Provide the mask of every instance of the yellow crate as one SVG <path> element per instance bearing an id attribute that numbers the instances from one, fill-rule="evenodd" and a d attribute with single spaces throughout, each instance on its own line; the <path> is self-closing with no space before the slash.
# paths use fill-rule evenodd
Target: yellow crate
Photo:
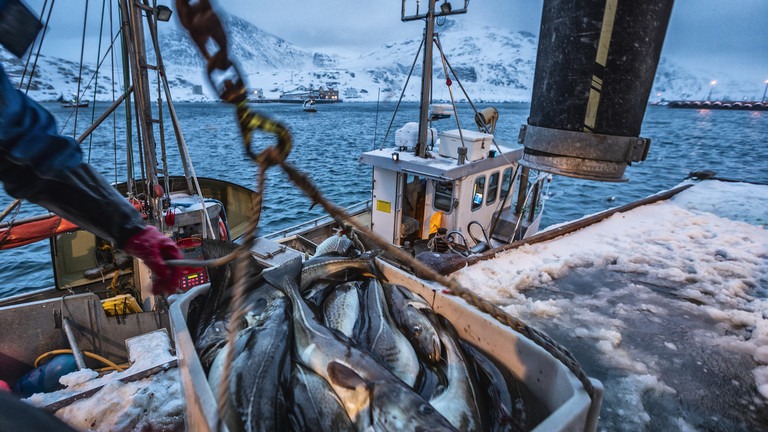
<path id="1" fill-rule="evenodd" d="M 111 316 L 142 312 L 141 307 L 133 296 L 129 294 L 124 294 L 102 300 L 101 303 L 107 315 Z"/>

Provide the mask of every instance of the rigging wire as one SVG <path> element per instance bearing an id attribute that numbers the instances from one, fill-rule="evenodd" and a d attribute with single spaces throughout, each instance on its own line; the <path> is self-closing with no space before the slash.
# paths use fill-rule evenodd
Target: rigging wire
<path id="1" fill-rule="evenodd" d="M 471 107 L 476 117 L 479 112 L 467 92 L 451 65 L 444 53 L 439 37 L 439 35 L 436 35 L 436 44 L 440 53 L 441 57 L 450 71 L 459 86 L 464 94 Z M 495 137 L 492 140 L 493 143 L 500 155 L 510 166 L 514 165 L 512 161 L 509 160 L 507 156 L 502 150 Z M 486 128 L 486 134 L 488 131 Z"/>
<path id="2" fill-rule="evenodd" d="M 81 42 L 80 58 L 78 75 L 76 96 L 75 103 L 75 109 L 73 131 L 73 137 L 77 137 L 77 123 L 78 117 L 79 107 L 78 107 L 81 96 L 80 92 L 81 88 L 82 77 L 84 57 L 85 43 L 86 29 L 87 23 L 88 9 L 89 0 L 85 0 L 85 8 L 83 22 L 83 28 Z"/>
<path id="3" fill-rule="evenodd" d="M 28 55 L 25 64 L 20 80 L 19 79 L 18 89 L 21 90 L 28 70 L 30 60 L 32 59 L 32 50 L 30 50 L 30 55 Z M 43 32 L 40 40 L 35 42 L 40 45 L 37 50 L 37 54 L 35 56 L 35 66 L 40 54 L 40 46 L 41 46 L 47 30 L 47 23 L 50 18 L 50 11 L 46 23 L 43 27 Z M 49 0 L 45 0 L 38 19 L 42 22 L 45 12 L 48 1 Z M 34 65 L 33 69 L 30 75 L 30 84 L 34 75 Z M 29 89 L 28 85 L 25 94 L 27 94 Z M 52 9 L 53 4 L 52 2 L 51 7 Z"/>
<path id="4" fill-rule="evenodd" d="M 373 145 L 373 150 L 375 150 L 377 137 L 378 125 L 379 112 L 380 98 L 380 87 L 378 88 L 377 97 L 376 111 L 375 120 L 374 134 Z"/>
<path id="5" fill-rule="evenodd" d="M 407 78 L 402 90 L 393 114 L 392 118 L 390 122 L 384 137 L 381 148 L 383 148 L 386 143 L 387 137 L 388 137 L 401 104 L 410 79 L 413 74 L 417 60 L 418 60 L 421 50 L 424 46 L 425 42 L 425 34 L 422 39 L 413 62 Z"/>
<path id="6" fill-rule="evenodd" d="M 97 59 L 101 58 L 102 39 L 103 35 L 106 0 L 102 0 L 102 5 L 97 52 Z M 98 66 L 95 75 L 93 94 L 93 105 L 91 111 L 91 124 L 94 122 L 95 118 L 97 94 L 98 94 L 98 84 L 99 70 Z M 87 163 L 90 163 L 93 140 L 93 134 L 91 134 L 89 138 L 88 153 Z"/>
<path id="7" fill-rule="evenodd" d="M 113 163 L 114 169 L 115 183 L 118 183 L 117 144 L 117 127 L 116 112 L 113 111 L 112 115 L 113 125 L 112 132 L 113 130 L 113 141 L 114 159 Z M 112 102 L 115 103 L 115 53 L 113 48 L 110 52 L 111 67 L 110 68 L 111 72 Z M 114 5 L 112 0 L 109 1 L 109 18 L 110 38 L 113 42 L 113 47 L 116 36 L 114 33 L 113 10 Z"/>
<path id="8" fill-rule="evenodd" d="M 446 85 L 448 88 L 455 119 L 457 125 L 461 146 L 465 147 L 462 130 L 455 101 L 452 90 L 452 82 L 450 78 L 448 73 L 447 62 L 446 57 L 443 51 L 439 41 L 438 35 L 435 35 L 435 45 L 437 46 L 440 53 L 441 62 L 443 67 L 444 74 L 446 78 Z M 453 78 L 456 78 L 455 73 Z"/>

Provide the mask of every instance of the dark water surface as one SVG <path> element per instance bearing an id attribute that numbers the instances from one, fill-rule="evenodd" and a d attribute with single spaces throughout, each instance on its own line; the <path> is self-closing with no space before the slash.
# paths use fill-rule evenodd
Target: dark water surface
<path id="1" fill-rule="evenodd" d="M 647 110 L 641 136 L 652 139 L 648 160 L 627 169 L 628 183 L 605 183 L 554 176 L 549 192 L 543 226 L 567 221 L 611 207 L 618 206 L 674 186 L 691 171 L 707 169 L 717 171 L 719 176 L 768 183 L 768 112 L 676 110 L 652 105 Z M 272 104 L 254 105 L 256 109 L 286 123 L 291 129 L 295 142 L 290 161 L 309 174 L 323 193 L 339 206 L 347 206 L 370 198 L 371 170 L 357 162 L 359 153 L 380 146 L 392 117 L 394 103 L 342 103 L 331 105 L 318 105 L 318 113 L 305 113 L 300 105 Z M 210 103 L 183 103 L 175 105 L 197 176 L 219 178 L 255 189 L 256 168 L 245 155 L 232 108 L 224 104 Z M 49 247 L 46 241 L 0 253 L 0 297 L 53 285 Z M 268 233 L 323 215 L 319 206 L 309 211 L 310 203 L 278 169 L 269 171 L 261 223 L 261 233 Z M 86 140 L 82 145 L 84 155 L 111 181 L 125 181 L 125 115 L 121 109 L 114 120 L 108 119 L 92 140 Z M 500 116 L 495 137 L 508 144 L 516 143 L 519 126 L 524 123 L 529 111 L 529 104 L 496 104 Z M 407 122 L 418 120 L 418 103 L 402 105 L 386 143 L 394 143 L 394 130 Z M 74 111 L 49 104 L 64 134 L 73 134 Z M 169 170 L 171 174 L 183 174 L 173 134 L 167 126 Z M 468 105 L 459 106 L 462 127 L 474 130 L 473 114 Z M 92 114 L 87 110 L 79 112 L 77 121 L 79 134 L 89 125 Z M 25 202 L 17 218 L 38 214 L 44 210 Z M 262 148 L 274 142 L 270 136 L 257 134 L 254 139 L 254 148 Z M 434 124 L 439 130 L 456 129 L 454 120 L 443 120 Z M 0 211 L 13 201 L 0 189 Z M 97 104 L 96 117 L 105 108 L 106 104 Z"/>

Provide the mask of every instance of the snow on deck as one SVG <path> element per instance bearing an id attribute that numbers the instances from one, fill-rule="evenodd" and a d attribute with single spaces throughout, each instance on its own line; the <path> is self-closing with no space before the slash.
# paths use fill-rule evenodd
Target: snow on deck
<path id="1" fill-rule="evenodd" d="M 97 373 L 89 369 L 80 370 L 64 376 L 60 381 L 66 388 L 56 392 L 35 394 L 25 400 L 31 404 L 42 407 L 90 389 L 103 386 L 97 393 L 88 398 L 77 401 L 56 411 L 55 415 L 76 429 L 82 431 L 132 431 L 141 430 L 164 431 L 184 430 L 184 409 L 178 369 L 174 367 L 138 381 L 123 383 L 119 379 L 172 361 L 176 358 L 170 353 L 171 345 L 167 333 L 163 331 L 156 331 L 126 340 L 131 366 L 122 372 L 113 372 L 96 379 Z"/>
<path id="2" fill-rule="evenodd" d="M 599 430 L 768 430 L 768 216 L 768 186 L 708 181 L 699 183 L 671 199 L 615 215 L 595 225 L 557 239 L 508 251 L 455 274 L 461 283 L 519 318 L 547 332 L 575 354 L 588 374 L 601 380 L 606 389 Z"/>

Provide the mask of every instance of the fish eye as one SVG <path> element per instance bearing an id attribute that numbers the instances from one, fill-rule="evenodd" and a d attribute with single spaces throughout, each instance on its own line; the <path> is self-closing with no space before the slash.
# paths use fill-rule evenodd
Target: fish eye
<path id="1" fill-rule="evenodd" d="M 423 330 L 422 326 L 416 325 L 412 327 L 412 333 L 416 336 L 418 336 L 422 334 Z"/>
<path id="2" fill-rule="evenodd" d="M 421 404 L 418 408 L 418 413 L 425 415 L 434 413 L 434 409 L 431 405 L 427 404 Z"/>

